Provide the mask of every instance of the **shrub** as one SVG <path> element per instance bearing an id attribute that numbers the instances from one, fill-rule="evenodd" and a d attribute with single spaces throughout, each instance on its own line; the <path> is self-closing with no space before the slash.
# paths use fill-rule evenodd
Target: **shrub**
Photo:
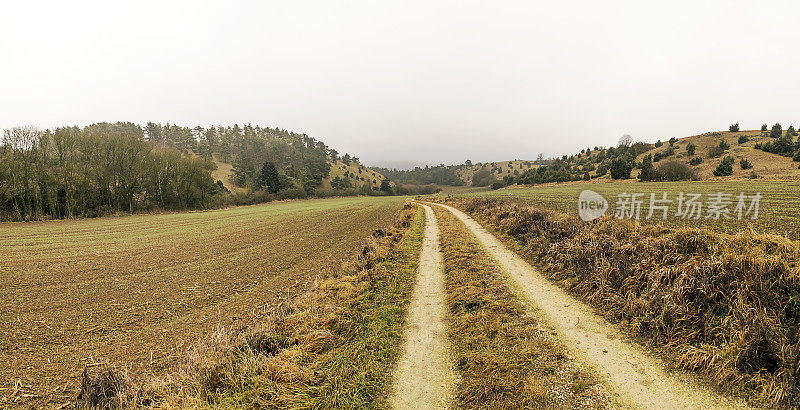
<path id="1" fill-rule="evenodd" d="M 655 148 L 659 148 L 659 147 L 663 146 L 663 142 L 660 140 L 658 140 L 654 145 Z"/>
<path id="2" fill-rule="evenodd" d="M 750 161 L 746 158 L 741 158 L 740 163 L 741 169 L 743 169 L 744 170 L 753 168 L 753 166 Z"/>
<path id="3" fill-rule="evenodd" d="M 639 174 L 638 179 L 641 181 L 651 181 L 659 179 L 656 173 L 652 163 L 652 155 L 648 154 L 644 158 L 641 165 L 641 171 Z"/>
<path id="4" fill-rule="evenodd" d="M 611 177 L 614 179 L 629 179 L 633 166 L 632 162 L 626 158 L 618 158 L 613 160 L 611 166 Z"/>
<path id="5" fill-rule="evenodd" d="M 740 135 L 738 138 L 738 142 L 739 144 L 743 144 L 749 141 L 749 137 L 745 135 Z"/>
<path id="6" fill-rule="evenodd" d="M 668 181 L 678 181 L 693 180 L 697 178 L 695 171 L 684 163 L 675 160 L 671 160 L 658 167 L 655 172 L 659 180 Z"/>
<path id="7" fill-rule="evenodd" d="M 701 164 L 703 161 L 704 160 L 700 157 L 695 157 L 690 160 L 690 165 L 695 166 Z"/>
<path id="8" fill-rule="evenodd" d="M 751 171 L 750 175 L 749 176 L 750 179 L 755 179 L 759 178 L 759 176 L 755 171 Z"/>
<path id="9" fill-rule="evenodd" d="M 797 162 L 800 162 L 800 150 L 799 148 L 793 157 L 793 160 Z"/>
<path id="10" fill-rule="evenodd" d="M 735 162 L 735 158 L 731 156 L 726 156 L 718 166 L 713 172 L 715 176 L 730 176 L 733 172 L 733 163 Z"/>
<path id="11" fill-rule="evenodd" d="M 768 130 L 768 126 L 767 124 L 763 124 L 761 127 L 761 131 L 763 132 Z"/>
<path id="12" fill-rule="evenodd" d="M 696 145 L 693 143 L 689 143 L 686 147 L 686 148 L 688 155 L 694 155 L 696 151 Z"/>
<path id="13" fill-rule="evenodd" d="M 585 172 L 583 176 L 583 180 L 585 181 L 589 181 L 591 178 L 589 173 L 587 172 Z"/>
<path id="14" fill-rule="evenodd" d="M 675 151 L 673 147 L 671 146 L 666 149 L 662 151 L 655 153 L 653 157 L 653 162 L 657 162 L 669 156 L 674 155 Z"/>
<path id="15" fill-rule="evenodd" d="M 769 135 L 773 138 L 777 138 L 781 137 L 783 133 L 782 128 L 782 126 L 778 123 L 776 123 L 772 128 Z"/>
<path id="16" fill-rule="evenodd" d="M 725 139 L 721 139 L 718 145 L 713 147 L 709 148 L 709 158 L 716 158 L 722 156 L 726 150 L 730 148 L 729 144 L 727 143 Z"/>
<path id="17" fill-rule="evenodd" d="M 729 127 L 729 131 L 732 132 L 737 132 L 741 129 L 740 128 L 738 121 L 737 123 L 731 124 Z"/>

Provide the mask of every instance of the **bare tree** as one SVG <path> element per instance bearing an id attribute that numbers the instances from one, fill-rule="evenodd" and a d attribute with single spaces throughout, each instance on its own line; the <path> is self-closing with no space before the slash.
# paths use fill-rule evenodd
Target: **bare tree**
<path id="1" fill-rule="evenodd" d="M 631 146 L 633 142 L 633 138 L 629 134 L 625 134 L 619 139 L 618 143 L 618 147 L 629 147 Z"/>

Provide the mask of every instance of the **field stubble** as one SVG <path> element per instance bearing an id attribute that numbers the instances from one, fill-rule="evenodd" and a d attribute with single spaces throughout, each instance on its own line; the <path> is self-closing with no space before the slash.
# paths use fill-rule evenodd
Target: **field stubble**
<path id="1" fill-rule="evenodd" d="M 74 397 L 84 367 L 106 363 L 139 371 L 156 372 L 184 357 L 190 344 L 216 327 L 256 314 L 258 309 L 298 293 L 317 277 L 336 268 L 343 257 L 375 229 L 393 220 L 403 203 L 396 197 L 295 201 L 214 211 L 35 223 L 0 223 L 0 317 L 0 362 L 7 364 L 0 368 L 0 402 L 23 398 L 31 405 L 61 403 Z"/>

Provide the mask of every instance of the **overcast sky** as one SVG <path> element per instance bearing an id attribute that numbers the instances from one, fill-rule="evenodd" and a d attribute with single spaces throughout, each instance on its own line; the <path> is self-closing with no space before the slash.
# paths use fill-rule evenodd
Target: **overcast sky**
<path id="1" fill-rule="evenodd" d="M 104 121 L 163 122 L 192 125 L 247 123 L 275 126 L 309 134 L 338 150 L 359 156 L 366 164 L 453 163 L 535 158 L 540 151 L 549 156 L 572 153 L 588 146 L 613 145 L 624 132 L 646 141 L 723 129 L 734 120 L 751 130 L 765 122 L 800 123 L 800 3 L 788 1 L 668 1 L 657 5 L 644 1 L 296 1 L 57 1 L 49 2 L 0 0 L 0 129 L 29 123 L 44 128 Z"/>

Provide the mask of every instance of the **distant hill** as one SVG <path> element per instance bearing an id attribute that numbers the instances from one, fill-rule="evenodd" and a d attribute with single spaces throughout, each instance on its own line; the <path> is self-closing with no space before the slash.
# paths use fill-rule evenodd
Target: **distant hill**
<path id="1" fill-rule="evenodd" d="M 700 157 L 704 162 L 691 167 L 696 171 L 698 177 L 703 180 L 747 178 L 754 172 L 758 176 L 769 179 L 782 179 L 795 180 L 800 179 L 800 164 L 789 157 L 763 151 L 755 148 L 756 144 L 762 144 L 776 140 L 764 132 L 756 130 L 734 132 L 710 132 L 698 135 L 677 139 L 673 147 L 675 154 L 660 160 L 665 161 L 674 160 L 688 165 L 693 157 Z M 727 154 L 737 159 L 731 176 L 714 176 L 713 172 Z M 669 150 L 670 144 L 666 141 L 662 146 L 653 148 L 637 156 L 636 161 L 640 163 L 647 154 L 655 155 Z M 722 139 L 731 147 L 720 156 L 713 158 L 709 154 L 709 150 L 718 146 Z M 741 158 L 745 158 L 753 165 L 753 169 L 741 169 L 740 163 Z M 690 143 L 695 145 L 695 155 L 689 155 L 686 148 Z M 746 136 L 748 141 L 739 143 L 739 136 Z"/>
<path id="2" fill-rule="evenodd" d="M 448 185 L 492 186 L 497 188 L 513 184 L 534 184 L 555 182 L 607 180 L 623 178 L 637 179 L 647 161 L 651 162 L 659 177 L 663 179 L 664 169 L 668 165 L 681 171 L 684 179 L 712 180 L 729 179 L 760 178 L 775 180 L 800 180 L 800 142 L 793 129 L 776 132 L 755 130 L 710 132 L 692 136 L 653 143 L 626 141 L 615 147 L 596 147 L 584 149 L 580 153 L 544 160 L 518 160 L 482 163 L 473 163 L 417 168 L 413 170 L 378 169 L 395 182 Z M 730 175 L 715 175 L 715 171 L 726 158 L 733 158 Z M 695 152 L 691 155 L 688 148 L 692 144 Z M 742 166 L 742 159 L 752 167 Z M 615 163 L 621 168 L 615 170 Z"/>

